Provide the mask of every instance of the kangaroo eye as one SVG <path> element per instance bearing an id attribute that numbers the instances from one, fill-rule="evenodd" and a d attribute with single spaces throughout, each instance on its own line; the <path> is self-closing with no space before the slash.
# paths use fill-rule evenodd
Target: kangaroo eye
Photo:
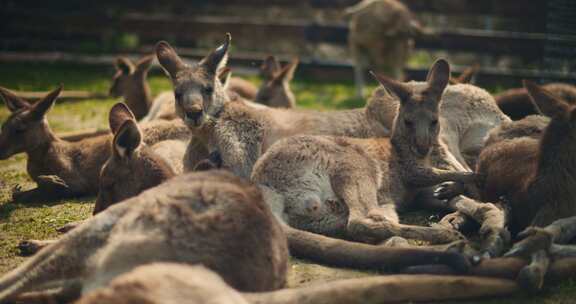
<path id="1" fill-rule="evenodd" d="M 214 91 L 213 87 L 211 86 L 207 86 L 203 87 L 203 94 L 206 95 L 212 95 Z"/>
<path id="2" fill-rule="evenodd" d="M 177 100 L 181 100 L 182 96 L 182 93 L 179 91 L 175 91 L 174 96 L 175 94 L 175 99 Z"/>

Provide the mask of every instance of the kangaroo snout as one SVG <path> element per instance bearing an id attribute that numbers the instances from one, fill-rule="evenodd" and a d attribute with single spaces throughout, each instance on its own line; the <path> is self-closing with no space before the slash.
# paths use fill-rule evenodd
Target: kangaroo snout
<path id="1" fill-rule="evenodd" d="M 199 126 L 202 122 L 203 110 L 200 108 L 193 107 L 195 108 L 185 109 L 183 109 L 184 119 L 185 122 L 190 125 L 195 126 Z"/>

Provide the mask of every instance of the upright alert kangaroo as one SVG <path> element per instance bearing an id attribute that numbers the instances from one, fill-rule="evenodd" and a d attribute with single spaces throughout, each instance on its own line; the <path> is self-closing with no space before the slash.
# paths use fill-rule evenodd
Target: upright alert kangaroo
<path id="1" fill-rule="evenodd" d="M 110 155 L 110 135 L 104 135 L 73 142 L 67 142 L 60 139 L 51 131 L 46 118 L 46 114 L 54 103 L 62 88 L 58 88 L 39 101 L 34 104 L 18 97 L 6 89 L 0 87 L 0 93 L 12 113 L 3 125 L 0 135 L 0 159 L 5 159 L 15 154 L 24 153 L 28 154 L 27 172 L 37 184 L 37 188 L 23 192 L 18 191 L 14 193 L 14 199 L 23 201 L 38 200 L 53 200 L 65 197 L 72 197 L 86 195 L 95 195 L 98 190 L 98 177 L 102 166 Z M 166 139 L 185 139 L 190 137 L 187 127 L 178 121 L 161 121 L 147 125 L 143 130 L 145 142 L 150 145 Z M 109 114 L 112 118 L 123 113 L 113 111 Z"/>
<path id="2" fill-rule="evenodd" d="M 295 136 L 280 141 L 273 145 L 256 163 L 252 177 L 253 182 L 261 185 L 265 199 L 269 203 L 276 215 L 292 227 L 326 235 L 339 235 L 358 240 L 371 240 L 382 241 L 394 236 L 423 240 L 435 243 L 444 243 L 459 239 L 460 235 L 455 231 L 438 227 L 425 227 L 401 225 L 395 207 L 411 202 L 418 188 L 433 186 L 444 181 L 472 182 L 475 176 L 468 172 L 447 171 L 430 167 L 430 155 L 440 133 L 439 113 L 442 97 L 450 76 L 449 65 L 445 60 L 438 60 L 430 69 L 427 84 L 416 89 L 382 76 L 377 77 L 383 86 L 400 98 L 400 108 L 394 124 L 391 138 L 358 139 L 324 136 Z"/>
<path id="3" fill-rule="evenodd" d="M 185 168 L 192 169 L 198 161 L 197 156 L 216 151 L 220 153 L 225 166 L 229 167 L 237 175 L 248 178 L 256 159 L 273 143 L 282 138 L 298 134 L 310 134 L 347 136 L 367 138 L 385 136 L 389 134 L 389 130 L 382 126 L 380 114 L 385 106 L 380 99 L 376 99 L 365 107 L 360 109 L 325 112 L 259 107 L 252 107 L 243 102 L 231 100 L 216 75 L 217 71 L 226 64 L 231 36 L 227 36 L 226 42 L 195 65 L 186 65 L 166 42 L 157 43 L 156 50 L 160 64 L 164 67 L 170 76 L 174 87 L 177 111 L 179 115 L 192 130 L 195 137 L 187 153 Z"/>

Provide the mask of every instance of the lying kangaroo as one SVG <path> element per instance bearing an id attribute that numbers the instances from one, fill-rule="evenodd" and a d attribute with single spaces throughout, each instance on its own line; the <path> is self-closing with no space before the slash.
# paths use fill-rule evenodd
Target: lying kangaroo
<path id="1" fill-rule="evenodd" d="M 535 106 L 540 112 L 549 117 L 550 121 L 540 137 L 525 136 L 497 141 L 486 147 L 481 153 L 476 171 L 480 177 L 478 185 L 480 191 L 479 200 L 486 202 L 500 202 L 510 208 L 506 224 L 514 235 L 530 226 L 542 227 L 551 224 L 556 220 L 571 216 L 576 216 L 576 204 L 572 201 L 576 195 L 576 183 L 575 185 L 576 163 L 573 156 L 576 151 L 576 142 L 574 138 L 576 107 L 561 100 L 545 89 L 525 80 L 524 84 Z M 538 269 L 537 273 L 527 274 L 529 282 L 541 282 L 547 263 L 546 255 L 540 250 L 536 250 L 532 256 L 538 266 L 529 269 Z M 441 188 L 441 198 L 450 198 L 462 192 L 454 189 L 455 184 L 444 184 Z M 564 229 L 567 235 L 574 236 L 570 229 Z M 458 195 L 455 200 L 470 199 Z M 566 241 L 571 237 L 560 237 Z M 530 235 L 529 231 L 520 235 Z"/>
<path id="2" fill-rule="evenodd" d="M 0 159 L 5 159 L 15 154 L 24 152 L 28 155 L 27 172 L 37 184 L 37 188 L 24 192 L 16 191 L 13 196 L 15 200 L 23 201 L 38 200 L 49 200 L 86 195 L 95 195 L 98 190 L 98 177 L 102 166 L 110 155 L 110 136 L 106 135 L 90 138 L 74 142 L 67 142 L 60 139 L 51 131 L 46 118 L 46 114 L 54 103 L 62 88 L 58 88 L 39 101 L 33 104 L 18 97 L 6 89 L 0 87 L 0 92 L 8 108 L 12 113 L 3 125 L 0 135 Z M 150 145 L 166 139 L 185 139 L 190 137 L 189 132 L 185 126 L 178 121 L 161 121 L 146 126 L 143 130 L 145 142 Z M 125 115 L 124 111 L 112 111 L 110 115 L 112 120 L 119 115 Z"/>
<path id="3" fill-rule="evenodd" d="M 38 290 L 52 282 L 63 280 L 80 282 L 72 291 L 86 293 L 106 285 L 115 277 L 140 265 L 161 261 L 203 265 L 218 272 L 228 284 L 242 291 L 264 291 L 277 289 L 285 285 L 288 254 L 286 240 L 280 226 L 274 219 L 256 187 L 248 184 L 226 172 L 207 172 L 176 177 L 157 187 L 109 208 L 90 219 L 65 235 L 55 243 L 43 249 L 30 259 L 0 279 L 0 302 L 4 302 L 13 296 L 33 289 Z M 64 287 L 72 286 L 64 283 Z"/>
<path id="4" fill-rule="evenodd" d="M 435 148 L 433 159 L 435 165 L 442 168 L 457 170 L 469 170 L 474 167 L 489 131 L 503 123 L 511 120 L 499 109 L 490 93 L 478 87 L 467 84 L 457 84 L 448 86 L 444 94 L 440 111 L 440 117 L 442 128 L 439 136 L 441 145 Z M 386 127 L 391 128 L 400 106 L 397 98 L 390 99 L 384 89 L 380 87 L 374 91 L 371 99 L 387 99 L 388 106 L 382 109 L 383 123 Z M 426 86 L 426 82 L 418 82 L 412 81 L 404 84 L 414 90 L 419 90 L 421 86 Z"/>
<path id="5" fill-rule="evenodd" d="M 538 110 L 534 106 L 530 99 L 529 94 L 525 88 L 517 88 L 515 89 L 510 89 L 500 93 L 495 96 L 496 101 L 501 110 L 511 118 L 515 120 L 518 120 L 527 116 L 530 115 L 538 114 Z M 547 90 L 551 92 L 569 104 L 576 104 L 576 87 L 572 85 L 564 83 L 552 83 L 542 86 Z"/>
<path id="6" fill-rule="evenodd" d="M 78 304 L 107 303 L 147 303 L 151 304 L 170 303 L 181 303 L 184 298 L 186 303 L 241 304 L 286 304 L 290 303 L 309 304 L 315 303 L 338 304 L 428 301 L 450 300 L 510 294 L 516 290 L 514 282 L 509 280 L 486 278 L 473 278 L 423 275 L 425 276 L 392 275 L 342 280 L 308 286 L 261 293 L 240 293 L 226 284 L 218 274 L 202 266 L 190 266 L 172 263 L 156 263 L 138 267 L 128 273 L 115 278 L 110 285 L 87 295 L 80 300 Z M 464 284 L 468 288 L 461 288 Z"/>
<path id="7" fill-rule="evenodd" d="M 377 99 L 360 109 L 325 112 L 321 112 L 301 110 L 252 107 L 243 102 L 231 100 L 216 77 L 216 72 L 225 65 L 231 36 L 227 36 L 226 42 L 195 65 L 186 65 L 178 56 L 172 47 L 165 42 L 157 43 L 156 50 L 159 61 L 170 76 L 175 90 L 177 113 L 193 131 L 195 138 L 194 147 L 190 146 L 187 155 L 193 155 L 185 160 L 185 168 L 189 169 L 194 168 L 198 160 L 195 156 L 202 155 L 196 150 L 203 149 L 210 152 L 217 151 L 221 154 L 224 165 L 230 167 L 237 175 L 249 178 L 253 165 L 262 152 L 279 139 L 298 134 L 319 134 L 361 137 L 365 138 L 386 136 L 390 132 L 380 124 L 382 108 L 386 106 L 381 100 Z"/>
<path id="8" fill-rule="evenodd" d="M 113 204 L 132 197 L 147 189 L 154 187 L 174 176 L 183 172 L 183 157 L 188 143 L 183 140 L 167 140 L 158 142 L 149 147 L 141 141 L 143 136 L 134 118 L 128 115 L 115 121 L 110 121 L 111 130 L 114 135 L 112 142 L 112 152 L 109 159 L 105 162 L 100 173 L 98 194 L 93 213 L 96 214 L 104 210 Z M 123 107 L 124 105 L 120 103 L 113 107 Z"/>
<path id="9" fill-rule="evenodd" d="M 387 248 L 314 236 L 282 226 L 276 221 L 258 188 L 227 172 L 221 171 L 208 171 L 178 176 L 137 196 L 114 205 L 93 217 L 38 253 L 19 267 L 0 278 L 0 304 L 25 292 L 51 287 L 55 283 L 64 280 L 61 297 L 85 294 L 107 285 L 117 277 L 139 266 L 157 262 L 171 262 L 189 264 L 201 264 L 218 273 L 227 284 L 240 291 L 268 291 L 284 287 L 286 280 L 288 250 L 284 228 L 290 240 L 290 250 L 294 255 L 320 257 L 335 264 L 361 265 L 368 267 L 404 266 L 439 263 L 456 266 L 461 272 L 469 266 L 465 258 L 455 253 L 410 249 Z"/>
<path id="10" fill-rule="evenodd" d="M 421 227 L 400 224 L 396 208 L 413 200 L 417 189 L 452 180 L 470 182 L 475 179 L 472 173 L 437 169 L 429 166 L 432 149 L 438 142 L 442 126 L 439 121 L 442 96 L 450 78 L 449 64 L 444 60 L 438 60 L 430 69 L 427 84 L 416 89 L 382 76 L 377 77 L 382 86 L 400 98 L 400 108 L 394 124 L 391 138 L 358 139 L 326 136 L 295 136 L 277 142 L 257 161 L 251 179 L 263 188 L 265 200 L 271 205 L 274 212 L 287 223 L 295 228 L 327 235 L 339 235 L 358 240 L 373 239 L 380 241 L 396 236 L 438 243 L 454 241 L 462 237 L 455 230 L 438 227 Z"/>
<path id="11" fill-rule="evenodd" d="M 296 105 L 296 99 L 290 87 L 290 83 L 293 78 L 296 69 L 298 65 L 298 59 L 293 60 L 282 68 L 280 64 L 274 56 L 269 56 L 264 61 L 260 69 L 264 80 L 260 87 L 254 100 L 255 102 L 276 108 L 294 108 Z"/>

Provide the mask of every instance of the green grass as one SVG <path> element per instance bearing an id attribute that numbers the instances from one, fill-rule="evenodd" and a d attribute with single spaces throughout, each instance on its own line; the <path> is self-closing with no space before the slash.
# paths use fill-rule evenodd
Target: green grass
<path id="1" fill-rule="evenodd" d="M 91 213 L 94 201 L 93 197 L 61 201 L 48 204 L 18 204 L 10 201 L 11 189 L 18 184 L 26 188 L 35 187 L 25 172 L 26 157 L 21 154 L 0 162 L 0 274 L 8 271 L 25 260 L 18 256 L 16 247 L 19 241 L 27 239 L 47 239 L 59 236 L 55 229 L 67 223 L 89 217 Z M 107 92 L 111 76 L 114 72 L 112 68 L 101 67 L 55 64 L 9 64 L 3 63 L 0 75 L 0 85 L 11 89 L 24 90 L 51 90 L 59 83 L 63 83 L 68 90 L 86 90 L 96 92 Z M 107 128 L 107 112 L 115 100 L 89 100 L 57 104 L 49 114 L 48 119 L 54 131 L 60 132 L 90 128 Z M 296 80 L 292 86 L 300 106 L 317 109 L 338 109 L 359 107 L 363 105 L 363 101 L 352 97 L 354 92 L 352 83 L 319 83 L 308 80 L 304 81 Z M 337 279 L 359 277 L 371 275 L 375 273 L 326 267 L 299 260 L 292 260 L 288 280 L 290 286 L 298 286 L 320 281 L 332 281 Z M 474 303 L 570 303 L 576 296 L 576 281 L 568 281 L 555 286 L 538 296 L 523 296 L 466 302 Z M 155 94 L 163 90 L 171 89 L 169 81 L 157 69 L 148 79 Z M 10 114 L 4 106 L 0 104 L 0 123 Z M 419 222 L 426 221 L 426 216 L 420 214 L 411 218 L 410 222 Z M 256 78 L 249 78 L 257 82 Z"/>

